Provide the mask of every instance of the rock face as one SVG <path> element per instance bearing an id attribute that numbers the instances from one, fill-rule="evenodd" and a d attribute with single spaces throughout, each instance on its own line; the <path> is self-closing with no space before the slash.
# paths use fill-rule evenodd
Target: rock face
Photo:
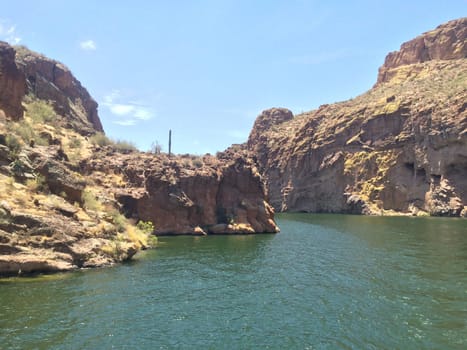
<path id="1" fill-rule="evenodd" d="M 243 154 L 225 153 L 221 157 L 172 156 L 141 153 L 129 145 L 120 145 L 105 137 L 97 112 L 97 104 L 64 65 L 21 47 L 12 47 L 5 43 L 0 44 L 0 275 L 58 271 L 107 265 L 129 259 L 139 250 L 152 245 L 155 238 L 152 234 L 239 234 L 277 232 L 272 207 L 267 203 L 264 183 L 254 163 Z"/>
<path id="2" fill-rule="evenodd" d="M 19 70 L 15 61 L 15 50 L 8 44 L 0 41 L 0 110 L 3 110 L 5 116 L 14 120 L 19 120 L 23 115 L 23 108 L 21 103 L 26 91 L 26 85 L 24 75 Z"/>
<path id="3" fill-rule="evenodd" d="M 462 59 L 467 57 L 467 45 L 466 41 L 467 33 L 467 18 L 462 18 L 441 25 L 434 30 L 426 33 L 414 39 L 403 44 L 399 51 L 393 52 L 388 54 L 383 65 L 379 70 L 377 84 L 391 80 L 392 76 L 398 72 L 393 70 L 401 66 L 415 64 L 433 60 L 447 60 Z"/>
<path id="4" fill-rule="evenodd" d="M 97 131 L 103 132 L 103 128 L 97 112 L 98 105 L 81 84 L 72 74 L 69 69 L 61 63 L 31 51 L 23 47 L 16 47 L 16 62 L 27 81 L 27 91 L 39 99 L 47 101 L 52 101 L 53 106 L 58 115 L 65 116 L 67 122 L 64 126 L 70 127 L 85 135 L 93 134 Z"/>
<path id="5" fill-rule="evenodd" d="M 154 223 L 155 233 L 159 235 L 172 234 L 190 234 L 267 233 L 273 233 L 279 231 L 273 220 L 273 210 L 266 201 L 265 189 L 260 175 L 252 161 L 236 155 L 230 155 L 221 160 L 212 156 L 206 156 L 198 160 L 197 166 L 189 165 L 189 157 L 176 157 L 168 158 L 164 156 L 156 157 L 145 154 L 133 155 L 123 155 L 107 154 L 103 152 L 88 160 L 86 167 L 88 172 L 116 173 L 123 176 L 128 187 L 117 191 L 116 198 L 122 204 L 124 212 L 129 216 Z"/>
<path id="6" fill-rule="evenodd" d="M 282 111 L 285 121 L 277 123 L 278 118 L 273 117 L 269 126 L 266 120 L 277 113 L 275 109 L 262 112 L 254 126 L 267 126 L 252 131 L 245 147 L 257 158 L 261 172 L 266 180 L 271 204 L 280 211 L 331 212 L 374 214 L 393 213 L 425 214 L 447 216 L 458 216 L 466 212 L 467 196 L 467 69 L 466 51 L 467 19 L 460 19 L 443 25 L 403 45 L 401 51 L 389 54 L 379 72 L 378 82 L 373 89 L 355 99 L 330 105 L 323 105 L 319 109 L 290 118 L 290 112 Z"/>

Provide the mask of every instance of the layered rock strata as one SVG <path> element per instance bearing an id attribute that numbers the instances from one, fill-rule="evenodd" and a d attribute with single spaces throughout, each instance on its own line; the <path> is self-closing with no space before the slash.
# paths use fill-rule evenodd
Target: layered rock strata
<path id="1" fill-rule="evenodd" d="M 266 110 L 259 116 L 245 146 L 257 159 L 268 188 L 271 204 L 279 211 L 330 212 L 375 214 L 408 213 L 415 215 L 458 216 L 467 214 L 467 65 L 466 54 L 467 18 L 447 23 L 401 46 L 401 51 L 389 54 L 379 71 L 378 82 L 370 91 L 349 101 L 322 106 L 316 110 L 292 117 L 290 111 L 283 109 Z"/>

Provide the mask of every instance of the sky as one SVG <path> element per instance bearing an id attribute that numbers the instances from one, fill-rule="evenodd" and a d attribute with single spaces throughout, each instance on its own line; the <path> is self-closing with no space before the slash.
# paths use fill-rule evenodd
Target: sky
<path id="1" fill-rule="evenodd" d="M 296 114 L 317 108 L 322 104 L 345 100 L 362 94 L 375 83 L 378 69 L 388 52 L 398 50 L 401 44 L 449 20 L 467 16 L 467 0 L 397 0 L 323 1 L 303 0 L 137 0 L 128 1 L 92 0 L 69 1 L 61 0 L 0 0 L 0 40 L 27 47 L 65 64 L 99 104 L 99 115 L 107 135 L 114 139 L 131 141 L 142 151 L 149 150 L 152 143 L 159 142 L 164 152 L 168 150 L 168 130 L 172 129 L 172 151 L 178 153 L 205 154 L 223 150 L 232 144 L 245 142 L 256 117 L 263 110 L 273 107 L 286 107 Z"/>

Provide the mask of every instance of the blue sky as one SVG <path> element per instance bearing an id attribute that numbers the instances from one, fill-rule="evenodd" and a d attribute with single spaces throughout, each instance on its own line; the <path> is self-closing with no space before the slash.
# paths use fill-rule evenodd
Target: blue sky
<path id="1" fill-rule="evenodd" d="M 386 1 L 370 0 L 353 1 L 261 0 L 174 0 L 170 1 L 146 0 L 118 1 L 2 0 L 0 19 L 0 39 L 23 45 L 62 62 L 70 68 L 99 104 L 99 114 L 107 134 L 112 138 L 132 141 L 142 150 L 147 150 L 155 140 L 167 150 L 168 129 L 173 129 L 173 151 L 180 153 L 214 153 L 232 144 L 245 141 L 256 117 L 262 110 L 272 107 L 286 107 L 297 113 L 313 109 L 324 103 L 330 103 L 354 97 L 368 90 L 376 82 L 377 71 L 387 53 L 398 49 L 400 44 L 449 20 L 467 16 L 467 0 Z"/>

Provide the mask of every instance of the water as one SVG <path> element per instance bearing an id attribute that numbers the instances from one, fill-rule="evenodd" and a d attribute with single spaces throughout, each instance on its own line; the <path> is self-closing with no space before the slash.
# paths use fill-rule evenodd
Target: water
<path id="1" fill-rule="evenodd" d="M 188 237 L 161 237 L 159 249 L 140 254 L 135 262 L 111 268 L 25 279 L 5 279 L 0 281 L 0 348 L 5 349 L 272 349 L 467 349 L 467 220 L 431 218 L 394 218 L 329 215 L 287 214 L 277 218 L 282 231 L 279 235 Z"/>

